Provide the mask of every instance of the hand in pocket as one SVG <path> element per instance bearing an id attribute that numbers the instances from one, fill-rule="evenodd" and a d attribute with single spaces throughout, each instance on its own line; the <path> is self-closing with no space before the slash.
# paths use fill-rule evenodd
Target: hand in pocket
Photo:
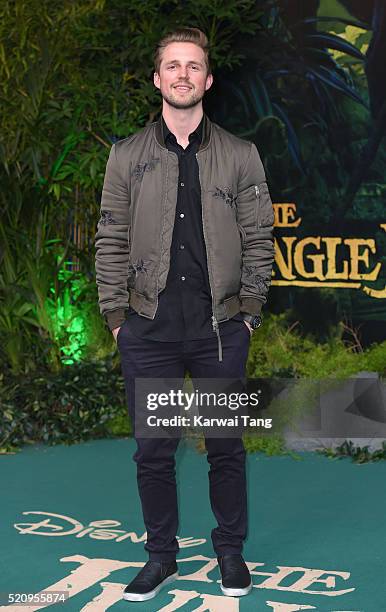
<path id="1" fill-rule="evenodd" d="M 117 338 L 119 331 L 121 328 L 121 326 L 118 327 L 113 329 L 112 332 L 113 335 L 116 342 L 117 342 Z"/>

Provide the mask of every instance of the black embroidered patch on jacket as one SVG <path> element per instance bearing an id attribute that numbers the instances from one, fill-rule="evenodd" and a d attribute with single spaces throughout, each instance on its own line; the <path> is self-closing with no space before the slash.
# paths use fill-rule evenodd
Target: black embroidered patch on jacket
<path id="1" fill-rule="evenodd" d="M 111 211 L 107 210 L 103 210 L 102 212 L 101 210 L 101 216 L 99 222 L 100 223 L 104 225 L 111 224 L 115 224 L 116 222 L 113 217 Z"/>
<path id="2" fill-rule="evenodd" d="M 137 163 L 134 168 L 131 174 L 137 180 L 141 180 L 144 175 L 145 172 L 149 172 L 155 169 L 156 165 L 160 162 L 160 158 L 153 158 L 148 161 L 146 161 L 142 163 Z"/>
<path id="3" fill-rule="evenodd" d="M 145 261 L 141 259 L 140 259 L 135 262 L 129 265 L 128 269 L 130 273 L 134 274 L 135 276 L 139 273 L 146 273 L 147 275 L 148 269 L 148 265 L 151 261 Z"/>
<path id="4" fill-rule="evenodd" d="M 271 275 L 263 277 L 257 273 L 258 267 L 256 266 L 245 266 L 244 269 L 246 275 L 252 284 L 256 287 L 259 294 L 263 295 L 267 294 L 271 283 Z"/>
<path id="5" fill-rule="evenodd" d="M 217 197 L 222 199 L 224 203 L 230 207 L 232 209 L 236 208 L 236 204 L 237 196 L 234 195 L 229 187 L 216 187 L 216 188 L 213 194 L 213 197 Z"/>

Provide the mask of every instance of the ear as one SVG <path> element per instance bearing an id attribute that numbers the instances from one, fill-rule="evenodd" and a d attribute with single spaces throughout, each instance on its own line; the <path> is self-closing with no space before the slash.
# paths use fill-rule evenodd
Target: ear
<path id="1" fill-rule="evenodd" d="M 160 78 L 158 73 L 156 72 L 154 72 L 153 77 L 153 81 L 155 86 L 159 89 L 160 89 Z"/>
<path id="2" fill-rule="evenodd" d="M 206 91 L 212 86 L 213 80 L 213 75 L 211 74 L 209 74 L 206 79 L 205 90 Z"/>

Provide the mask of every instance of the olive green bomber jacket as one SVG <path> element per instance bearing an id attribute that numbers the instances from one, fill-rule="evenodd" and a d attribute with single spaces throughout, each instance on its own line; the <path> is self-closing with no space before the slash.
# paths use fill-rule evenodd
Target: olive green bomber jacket
<path id="1" fill-rule="evenodd" d="M 125 318 L 125 310 L 130 306 L 139 314 L 150 319 L 154 319 L 158 305 L 158 295 L 165 288 L 170 262 L 170 249 L 174 224 L 178 184 L 178 156 L 165 147 L 160 119 L 136 133 L 112 145 L 106 167 L 101 201 L 100 216 L 95 237 L 95 262 L 100 311 L 111 330 L 121 325 Z M 204 113 L 203 136 L 197 155 L 201 193 L 203 229 L 206 249 L 212 301 L 213 327 L 218 336 L 218 323 L 229 319 L 240 311 L 255 315 L 259 314 L 268 294 L 274 258 L 274 244 L 273 233 L 274 213 L 263 165 L 255 145 L 230 133 L 213 122 Z"/>

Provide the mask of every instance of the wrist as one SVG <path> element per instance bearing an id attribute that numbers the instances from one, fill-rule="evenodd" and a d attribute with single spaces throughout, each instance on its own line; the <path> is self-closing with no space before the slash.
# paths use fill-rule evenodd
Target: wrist
<path id="1" fill-rule="evenodd" d="M 242 313 L 243 318 L 246 323 L 248 323 L 252 330 L 254 330 L 261 326 L 262 322 L 262 316 L 260 315 L 253 315 L 246 313 Z"/>

